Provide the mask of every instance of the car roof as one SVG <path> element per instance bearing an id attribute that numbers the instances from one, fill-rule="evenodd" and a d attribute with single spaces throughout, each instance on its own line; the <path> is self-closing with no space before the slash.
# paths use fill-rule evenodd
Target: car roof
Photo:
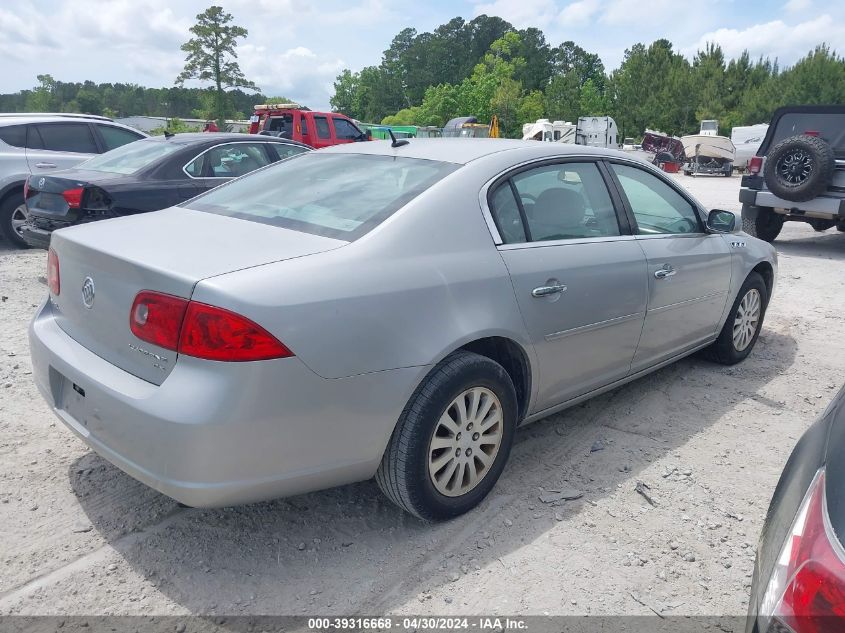
<path id="1" fill-rule="evenodd" d="M 464 164 L 499 152 L 510 151 L 518 152 L 521 160 L 569 155 L 588 156 L 624 157 L 630 158 L 629 154 L 616 150 L 571 144 L 505 139 L 434 138 L 430 139 L 406 139 L 409 143 L 393 148 L 391 141 L 374 141 L 336 145 L 319 150 L 320 153 L 348 153 L 374 155 L 401 156 L 412 158 Z"/>
<path id="2" fill-rule="evenodd" d="M 0 126 L 33 123 L 58 122 L 88 122 L 107 123 L 124 127 L 108 118 L 89 115 L 59 114 L 42 114 L 12 113 L 4 113 L 0 115 Z"/>
<path id="3" fill-rule="evenodd" d="M 286 139 L 265 135 L 248 134 L 233 132 L 189 132 L 173 134 L 168 137 L 162 135 L 152 136 L 145 140 L 153 142 L 165 142 L 178 143 L 186 145 L 212 144 L 223 142 L 241 141 L 242 142 L 251 142 L 255 141 L 295 145 L 310 148 L 310 146 L 290 139 Z"/>

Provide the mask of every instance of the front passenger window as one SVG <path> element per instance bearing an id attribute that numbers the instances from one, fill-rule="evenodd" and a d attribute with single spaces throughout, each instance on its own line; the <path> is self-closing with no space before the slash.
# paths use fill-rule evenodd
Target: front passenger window
<path id="1" fill-rule="evenodd" d="M 616 174 L 631 208 L 637 224 L 637 233 L 645 235 L 654 234 L 680 234 L 701 232 L 700 220 L 694 207 L 673 188 L 655 176 L 641 169 L 627 165 L 610 164 Z"/>

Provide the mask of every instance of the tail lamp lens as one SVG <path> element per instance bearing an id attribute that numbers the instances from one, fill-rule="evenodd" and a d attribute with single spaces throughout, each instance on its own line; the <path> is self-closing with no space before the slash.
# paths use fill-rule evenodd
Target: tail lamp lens
<path id="1" fill-rule="evenodd" d="M 130 328 L 133 334 L 141 340 L 178 353 L 209 360 L 236 362 L 254 361 L 290 357 L 294 354 L 272 335 L 249 319 L 228 310 L 166 294 L 150 291 L 142 291 L 135 297 L 130 314 Z"/>
<path id="2" fill-rule="evenodd" d="M 750 175 L 757 175 L 761 172 L 763 162 L 763 158 L 759 156 L 755 156 L 750 159 L 748 167 Z"/>
<path id="3" fill-rule="evenodd" d="M 786 625 L 795 633 L 833 633 L 842 631 L 842 623 L 845 616 L 845 564 L 841 547 L 826 517 L 824 470 L 820 470 L 811 484 L 781 552 L 760 607 L 761 631 L 782 629 L 775 622 Z"/>
<path id="4" fill-rule="evenodd" d="M 48 252 L 48 266 L 47 277 L 49 290 L 53 295 L 58 296 L 60 293 L 61 286 L 60 281 L 60 274 L 59 259 L 57 253 L 51 248 Z"/>
<path id="5" fill-rule="evenodd" d="M 135 297 L 130 314 L 130 329 L 135 336 L 144 341 L 175 352 L 178 347 L 179 335 L 188 305 L 188 301 L 182 298 L 166 294 L 147 291 L 142 291 Z"/>
<path id="6" fill-rule="evenodd" d="M 72 188 L 74 189 L 69 189 L 62 192 L 63 197 L 70 208 L 80 208 L 84 190 L 83 188 Z"/>

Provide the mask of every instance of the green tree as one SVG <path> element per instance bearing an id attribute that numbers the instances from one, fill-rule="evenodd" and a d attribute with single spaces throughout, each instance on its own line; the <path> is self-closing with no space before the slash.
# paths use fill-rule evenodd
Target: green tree
<path id="1" fill-rule="evenodd" d="M 57 83 L 50 74 L 39 74 L 36 78 L 39 83 L 29 94 L 26 99 L 26 105 L 29 110 L 35 112 L 47 112 L 56 109 L 55 97 L 54 94 L 57 89 Z"/>
<path id="2" fill-rule="evenodd" d="M 246 37 L 248 33 L 247 29 L 231 24 L 234 16 L 224 12 L 221 6 L 211 6 L 204 12 L 196 16 L 197 22 L 189 31 L 195 36 L 181 46 L 181 50 L 187 53 L 185 67 L 176 80 L 176 85 L 183 86 L 186 80 L 195 79 L 202 81 L 213 82 L 215 92 L 214 113 L 221 129 L 227 114 L 228 101 L 225 89 L 238 87 L 258 91 L 257 86 L 245 77 L 237 61 L 237 39 Z"/>

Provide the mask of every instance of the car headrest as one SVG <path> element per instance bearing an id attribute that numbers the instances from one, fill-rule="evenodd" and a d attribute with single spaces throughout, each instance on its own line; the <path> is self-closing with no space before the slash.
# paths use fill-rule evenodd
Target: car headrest
<path id="1" fill-rule="evenodd" d="M 533 209 L 533 218 L 535 222 L 562 228 L 574 228 L 580 226 L 583 222 L 586 209 L 583 196 L 579 193 L 570 189 L 560 188 L 554 188 L 546 190 L 538 196 Z"/>

